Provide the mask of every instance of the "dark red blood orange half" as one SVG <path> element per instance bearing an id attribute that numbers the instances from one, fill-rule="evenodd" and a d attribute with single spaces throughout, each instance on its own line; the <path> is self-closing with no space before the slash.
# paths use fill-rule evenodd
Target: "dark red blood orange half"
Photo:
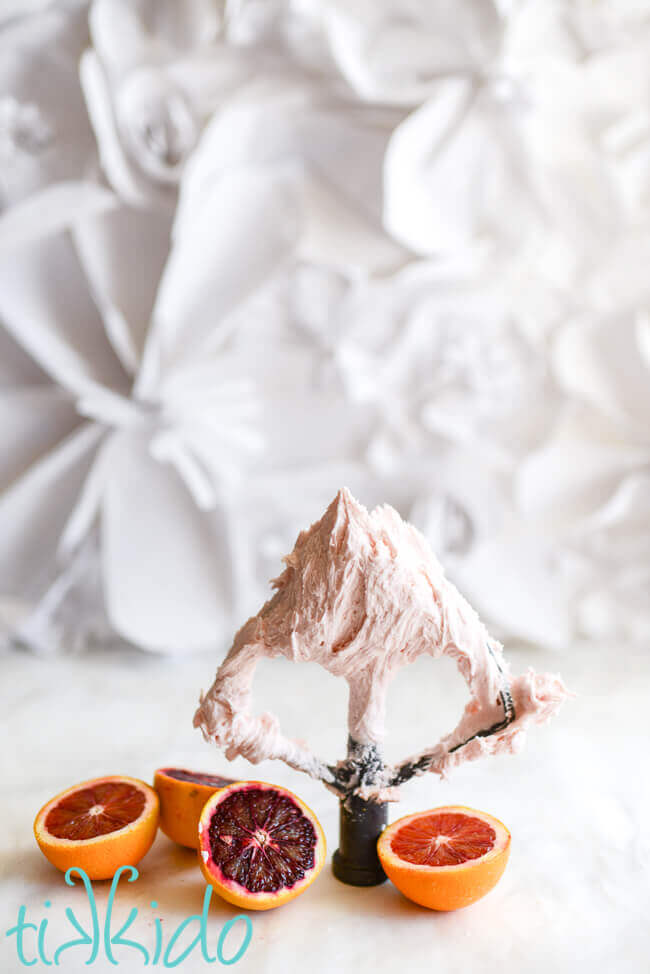
<path id="1" fill-rule="evenodd" d="M 250 781 L 232 784 L 217 792 L 204 807 L 199 824 L 199 860 L 205 878 L 224 899 L 244 909 L 265 910 L 282 905 L 304 892 L 320 872 L 325 862 L 326 846 L 324 834 L 316 816 L 298 797 L 288 790 L 263 782 Z"/>

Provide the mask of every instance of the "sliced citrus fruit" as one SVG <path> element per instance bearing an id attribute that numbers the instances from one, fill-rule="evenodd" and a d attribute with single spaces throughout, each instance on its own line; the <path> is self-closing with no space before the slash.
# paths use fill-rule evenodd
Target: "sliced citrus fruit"
<path id="1" fill-rule="evenodd" d="M 171 840 L 195 850 L 198 846 L 198 825 L 202 809 L 209 798 L 219 789 L 229 784 L 234 783 L 234 779 L 178 768 L 166 767 L 156 770 L 154 778 L 154 787 L 160 799 L 160 828 Z"/>
<path id="2" fill-rule="evenodd" d="M 209 799 L 202 812 L 199 824 L 199 861 L 205 878 L 222 898 L 244 909 L 265 910 L 282 905 L 304 892 L 322 869 L 326 854 L 325 836 L 315 815 L 293 792 L 264 782 L 250 781 L 232 784 L 217 792 Z"/>
<path id="3" fill-rule="evenodd" d="M 494 887 L 502 875 L 508 860 L 511 839 L 509 831 L 500 821 L 486 813 L 461 806 L 446 806 L 406 816 L 387 827 L 378 840 L 378 855 L 388 877 L 402 893 L 414 902 L 435 910 L 448 911 L 469 905 L 482 897 Z"/>
<path id="4" fill-rule="evenodd" d="M 41 808 L 34 821 L 34 834 L 39 847 L 48 860 L 63 872 L 72 866 L 84 869 L 91 879 L 110 879 L 121 865 L 134 865 L 140 861 L 152 845 L 157 831 L 159 815 L 159 802 L 156 791 L 139 779 L 122 776 L 106 776 L 77 784 L 54 797 Z"/>

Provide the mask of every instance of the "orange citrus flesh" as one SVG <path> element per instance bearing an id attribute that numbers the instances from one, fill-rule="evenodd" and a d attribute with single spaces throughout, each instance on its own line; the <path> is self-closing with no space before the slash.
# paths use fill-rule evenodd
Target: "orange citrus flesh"
<path id="1" fill-rule="evenodd" d="M 48 860 L 63 872 L 73 866 L 84 869 L 90 879 L 110 879 L 121 865 L 134 865 L 142 859 L 154 841 L 158 825 L 159 803 L 156 793 L 146 784 L 138 779 L 121 776 L 107 776 L 78 784 L 57 795 L 42 807 L 34 821 L 34 834 L 39 847 Z"/>
<path id="2" fill-rule="evenodd" d="M 198 824 L 202 809 L 209 798 L 219 789 L 229 784 L 233 783 L 233 779 L 179 768 L 167 767 L 156 770 L 154 778 L 154 787 L 160 799 L 160 829 L 172 840 L 186 847 L 196 849 L 198 845 Z"/>
<path id="3" fill-rule="evenodd" d="M 201 814 L 199 825 L 199 863 L 205 878 L 222 898 L 243 909 L 266 910 L 283 905 L 303 893 L 320 873 L 326 858 L 326 842 L 321 826 L 312 810 L 290 791 L 267 783 L 254 781 L 235 783 L 216 793 L 207 803 Z"/>
<path id="4" fill-rule="evenodd" d="M 486 813 L 460 806 L 448 806 L 404 817 L 386 828 L 378 840 L 378 854 L 386 874 L 402 893 L 414 902 L 435 910 L 448 911 L 467 906 L 481 898 L 496 885 L 506 867 L 510 849 L 510 833 L 500 821 Z"/>

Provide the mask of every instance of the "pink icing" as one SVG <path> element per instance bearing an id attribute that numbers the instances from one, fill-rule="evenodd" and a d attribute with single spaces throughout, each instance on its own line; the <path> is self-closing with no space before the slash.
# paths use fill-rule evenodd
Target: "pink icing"
<path id="1" fill-rule="evenodd" d="M 454 658 L 471 694 L 458 726 L 438 743 L 409 760 L 422 762 L 422 769 L 445 774 L 450 768 L 488 753 L 511 752 L 520 747 L 528 725 L 549 720 L 568 694 L 559 676 L 529 672 L 511 679 L 500 644 L 491 638 L 476 613 L 447 578 L 424 537 L 387 504 L 369 512 L 342 488 L 320 520 L 299 535 L 293 551 L 285 558 L 286 570 L 272 583 L 277 593 L 239 630 L 210 690 L 202 697 L 193 722 L 205 736 L 224 749 L 229 760 L 241 754 L 253 763 L 272 757 L 332 784 L 337 770 L 324 765 L 303 743 L 285 737 L 274 714 L 253 715 L 251 687 L 258 660 L 282 655 L 296 661 L 317 661 L 334 675 L 343 677 L 349 684 L 348 734 L 359 744 L 380 746 L 383 739 L 386 693 L 395 672 L 425 652 L 435 658 L 445 654 Z M 396 769 L 386 768 L 373 783 L 359 783 L 356 792 L 363 797 L 394 799 L 397 791 L 391 785 Z M 509 686 L 515 717 L 507 727 L 487 736 L 473 736 L 503 722 L 506 704 L 502 691 Z"/>

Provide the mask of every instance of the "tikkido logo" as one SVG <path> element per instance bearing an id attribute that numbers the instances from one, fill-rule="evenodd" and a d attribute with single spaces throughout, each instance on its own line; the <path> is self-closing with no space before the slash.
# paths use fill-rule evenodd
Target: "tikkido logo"
<path id="1" fill-rule="evenodd" d="M 129 883 L 136 881 L 139 875 L 135 867 L 126 865 L 120 867 L 113 877 L 107 902 L 103 928 L 100 924 L 96 901 L 91 881 L 83 869 L 72 867 L 64 874 L 67 886 L 77 885 L 72 873 L 77 874 L 84 886 L 90 911 L 90 929 L 86 930 L 70 907 L 65 908 L 65 916 L 78 936 L 53 949 L 47 942 L 47 916 L 38 924 L 27 921 L 27 906 L 20 905 L 16 924 L 6 931 L 7 938 L 15 937 L 17 956 L 22 965 L 30 967 L 40 962 L 45 966 L 60 965 L 62 954 L 65 959 L 71 956 L 68 951 L 80 952 L 82 948 L 90 948 L 85 964 L 89 966 L 99 959 L 100 950 L 109 962 L 117 966 L 124 960 L 131 966 L 136 953 L 140 955 L 142 966 L 159 964 L 165 968 L 177 967 L 198 949 L 204 961 L 211 964 L 233 965 L 245 955 L 252 938 L 252 922 L 246 914 L 236 915 L 223 925 L 216 944 L 216 955 L 211 955 L 208 948 L 208 915 L 213 888 L 206 886 L 202 912 L 185 918 L 164 944 L 161 918 L 154 918 L 154 944 L 147 946 L 135 939 L 126 939 L 124 935 L 132 926 L 138 915 L 138 908 L 132 908 L 126 920 L 116 932 L 112 932 L 113 910 L 117 888 L 122 874 L 130 870 Z M 191 924 L 198 924 L 198 931 L 189 944 L 181 949 L 179 942 Z M 155 909 L 158 904 L 154 899 L 150 905 Z M 44 901 L 46 909 L 52 905 L 49 901 Z M 114 948 L 121 948 L 116 956 Z"/>

